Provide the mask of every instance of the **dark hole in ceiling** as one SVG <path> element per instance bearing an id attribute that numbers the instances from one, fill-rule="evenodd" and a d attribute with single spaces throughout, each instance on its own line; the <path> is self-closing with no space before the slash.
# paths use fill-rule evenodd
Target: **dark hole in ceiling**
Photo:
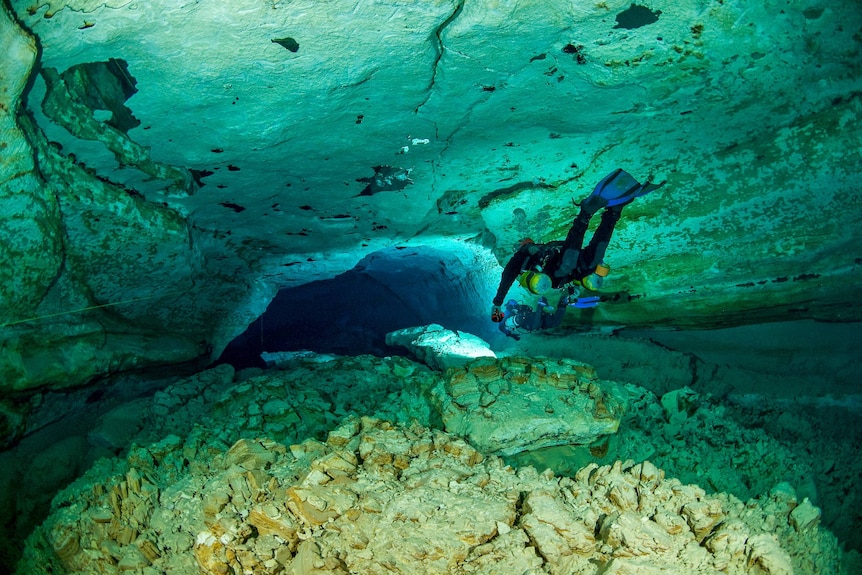
<path id="1" fill-rule="evenodd" d="M 657 21 L 661 11 L 653 11 L 647 7 L 635 4 L 632 4 L 629 8 L 621 12 L 616 15 L 616 24 L 613 28 L 635 29 L 653 23 Z"/>
<path id="2" fill-rule="evenodd" d="M 79 100 L 93 110 L 109 110 L 113 116 L 105 122 L 124 133 L 140 125 L 140 121 L 134 117 L 131 110 L 123 104 L 137 92 L 137 80 L 128 72 L 128 63 L 122 59 L 111 58 L 106 62 L 95 62 L 79 64 L 64 71 L 61 76 L 70 93 L 74 94 Z"/>
<path id="3" fill-rule="evenodd" d="M 299 48 L 299 44 L 294 38 L 290 37 L 286 37 L 284 38 L 272 39 L 271 42 L 276 43 L 282 46 L 288 50 L 292 52 L 298 52 Z"/>

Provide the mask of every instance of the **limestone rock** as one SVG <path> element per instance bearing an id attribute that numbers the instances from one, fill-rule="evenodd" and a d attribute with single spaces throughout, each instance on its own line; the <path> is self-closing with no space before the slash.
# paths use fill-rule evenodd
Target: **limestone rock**
<path id="1" fill-rule="evenodd" d="M 473 393 L 479 400 L 471 409 L 493 411 L 503 396 L 546 390 L 587 396 L 582 408 L 603 414 L 614 395 L 587 365 L 566 361 L 516 358 L 486 359 L 441 373 L 404 358 L 359 357 L 265 373 L 234 383 L 231 369 L 222 367 L 176 383 L 152 402 L 159 409 L 144 418 L 161 434 L 152 442 L 146 429 L 124 459 L 104 459 L 56 498 L 50 517 L 29 541 L 19 574 L 36 575 L 52 572 L 111 573 L 121 561 L 146 573 L 198 574 L 248 571 L 265 575 L 314 569 L 331 572 L 474 573 L 564 573 L 594 575 L 597 569 L 617 573 L 726 574 L 843 573 L 837 540 L 816 521 L 816 508 L 789 485 L 773 481 L 794 467 L 769 472 L 764 461 L 756 468 L 773 487 L 767 493 L 744 504 L 738 498 L 684 482 L 654 462 L 614 457 L 621 450 L 613 446 L 602 461 L 575 468 L 563 477 L 528 467 L 514 469 L 464 435 L 444 432 L 430 405 L 423 424 L 410 421 L 416 402 L 427 396 L 435 406 Z M 759 458 L 785 457 L 780 447 L 721 418 L 702 395 L 691 399 L 698 408 L 683 420 L 668 422 L 659 400 L 630 385 L 625 387 L 630 406 L 615 436 L 623 447 L 649 440 L 674 453 L 653 451 L 677 470 L 718 465 L 724 458 L 754 465 L 731 448 L 718 448 L 716 442 L 731 442 Z M 399 421 L 359 416 L 370 409 L 398 413 Z M 293 409 L 263 410 L 270 400 Z M 649 429 L 633 434 L 637 424 Z"/>
<path id="2" fill-rule="evenodd" d="M 798 531 L 804 531 L 816 526 L 819 522 L 821 515 L 821 510 L 814 506 L 808 498 L 805 498 L 800 505 L 794 508 L 790 513 L 790 524 Z"/>
<path id="3" fill-rule="evenodd" d="M 592 367 L 572 360 L 562 359 L 509 357 L 498 360 L 476 360 L 459 369 L 452 369 L 446 373 L 444 383 L 435 390 L 445 428 L 448 432 L 463 436 L 482 451 L 505 455 L 565 444 L 589 444 L 601 436 L 616 432 L 626 407 L 627 395 L 617 384 L 598 380 Z"/>
<path id="4" fill-rule="evenodd" d="M 725 518 L 724 513 L 719 503 L 715 501 L 696 501 L 687 505 L 681 509 L 681 513 L 686 519 L 691 529 L 700 543 L 715 527 Z"/>
<path id="5" fill-rule="evenodd" d="M 588 525 L 581 521 L 565 501 L 555 490 L 550 491 L 532 491 L 525 499 L 523 508 L 524 514 L 520 522 L 521 526 L 535 543 L 538 553 L 552 564 L 564 566 L 571 571 L 580 570 L 588 565 L 588 558 L 596 552 L 596 542 L 594 532 L 589 529 Z"/>
<path id="6" fill-rule="evenodd" d="M 664 470 L 687 483 L 698 484 L 711 491 L 731 493 L 743 500 L 758 497 L 773 490 L 778 484 L 789 480 L 799 492 L 799 499 L 816 496 L 816 490 L 810 480 L 816 473 L 798 452 L 773 439 L 759 427 L 742 425 L 726 414 L 720 404 L 716 407 L 714 397 L 683 388 L 676 393 L 665 393 L 660 400 L 639 386 L 627 385 L 631 405 L 620 428 L 619 438 L 608 456 L 615 458 L 649 459 Z M 759 408 L 772 409 L 771 403 L 763 403 Z"/>
<path id="7" fill-rule="evenodd" d="M 100 422 L 88 435 L 88 441 L 93 445 L 117 451 L 121 450 L 130 443 L 133 436 L 141 429 L 143 416 L 145 412 L 143 409 L 144 405 L 149 403 L 149 399 L 134 402 L 124 403 L 102 416 Z"/>
<path id="8" fill-rule="evenodd" d="M 283 369 L 292 367 L 306 363 L 323 363 L 334 360 L 338 357 L 330 354 L 320 354 L 309 351 L 294 351 L 292 352 L 265 352 L 261 353 L 261 358 L 269 368 L 273 367 Z"/>
<path id="9" fill-rule="evenodd" d="M 571 201 L 619 163 L 632 162 L 672 179 L 666 188 L 634 204 L 615 233 L 613 249 L 627 258 L 611 278 L 639 304 L 599 306 L 589 314 L 596 325 L 720 324 L 792 317 L 857 320 L 860 267 L 844 248 L 854 243 L 860 208 L 854 185 L 859 167 L 858 1 L 816 3 L 788 0 L 783 13 L 767 3 L 681 1 L 642 9 L 648 18 L 631 23 L 629 2 L 572 3 L 567 1 L 365 3 L 238 0 L 210 5 L 159 1 L 12 0 L 2 10 L 2 180 L 0 184 L 0 277 L 3 350 L 0 380 L 13 389 L 78 384 L 102 373 L 215 353 L 263 309 L 277 286 L 333 277 L 372 251 L 394 244 L 430 244 L 451 252 L 472 242 L 504 263 L 514 242 L 528 234 L 541 240 L 563 238 L 571 218 Z M 114 113 L 82 96 L 99 94 L 100 82 L 77 83 L 77 98 L 63 98 L 43 80 L 75 76 L 85 65 L 118 62 L 116 78 L 137 92 L 126 106 L 142 124 L 136 129 L 110 131 Z M 360 195 L 371 171 L 410 177 L 416 186 L 374 186 L 387 199 Z M 716 255 L 730 237 L 745 259 L 730 266 Z M 782 241 L 778 247 L 745 229 L 767 229 Z M 192 176 L 208 181 L 207 193 L 193 195 Z M 751 126 L 772 126 L 765 137 L 750 137 Z M 560 114 L 560 101 L 590 113 Z M 819 212 L 821 227 L 799 224 Z M 179 179 L 158 166 L 181 166 Z M 698 146 L 690 145 L 692 125 L 698 127 Z M 21 433 L 13 415 L 9 435 Z M 47 116 L 41 104 L 51 91 Z"/>
<path id="10" fill-rule="evenodd" d="M 239 465 L 246 469 L 251 470 L 262 469 L 270 465 L 275 459 L 274 447 L 277 450 L 279 446 L 273 445 L 271 441 L 251 441 L 244 439 L 239 439 L 230 449 L 226 454 L 225 460 L 227 465 Z"/>
<path id="11" fill-rule="evenodd" d="M 468 333 L 452 331 L 434 323 L 430 325 L 408 328 L 388 333 L 386 337 L 386 345 L 403 347 L 407 349 L 420 361 L 434 369 L 443 371 L 451 367 L 462 366 L 478 357 L 496 357 L 489 344 L 480 338 Z"/>
<path id="12" fill-rule="evenodd" d="M 753 568 L 758 568 L 762 571 L 770 575 L 793 575 L 794 571 L 791 560 L 787 552 L 782 549 L 777 539 L 773 534 L 765 533 L 760 533 L 752 536 L 747 542 L 747 553 L 749 561 Z"/>
<path id="13" fill-rule="evenodd" d="M 149 565 L 150 561 L 140 548 L 133 545 L 128 545 L 125 548 L 122 556 L 117 564 L 118 571 L 134 571 L 139 570 Z"/>
<path id="14" fill-rule="evenodd" d="M 55 563 L 84 575 L 146 569 L 183 575 L 242 573 L 277 575 L 283 573 L 420 573 L 453 575 L 514 573 L 592 575 L 596 573 L 696 575 L 789 575 L 802 558 L 787 551 L 790 541 L 814 546 L 825 533 L 815 523 L 800 531 L 789 528 L 790 509 L 780 507 L 774 517 L 757 501 L 746 505 L 725 495 L 709 496 L 698 487 L 682 484 L 648 462 L 587 466 L 570 479 L 524 467 L 516 472 L 494 456 L 484 456 L 456 437 L 415 424 L 407 427 L 372 418 L 351 418 L 331 433 L 325 442 L 311 439 L 288 448 L 268 440 L 238 442 L 228 451 L 210 452 L 199 445 L 197 458 L 180 477 L 165 471 L 171 467 L 172 452 L 157 449 L 159 463 L 146 473 L 128 465 L 95 470 L 60 497 L 46 523 L 30 538 L 19 574 L 47 575 Z M 766 517 L 790 530 L 770 533 Z"/>

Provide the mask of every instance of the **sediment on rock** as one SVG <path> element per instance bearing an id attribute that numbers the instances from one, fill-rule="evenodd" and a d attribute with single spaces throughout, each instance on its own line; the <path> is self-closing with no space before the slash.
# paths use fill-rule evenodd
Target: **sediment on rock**
<path id="1" fill-rule="evenodd" d="M 432 393 L 442 415 L 443 424 L 448 432 L 465 437 L 474 445 L 485 452 L 506 455 L 558 445 L 588 444 L 603 436 L 616 433 L 627 404 L 627 394 L 622 387 L 612 382 L 600 380 L 591 366 L 569 359 L 508 357 L 500 359 L 477 359 L 462 368 L 452 368 L 443 376 L 443 384 Z"/>

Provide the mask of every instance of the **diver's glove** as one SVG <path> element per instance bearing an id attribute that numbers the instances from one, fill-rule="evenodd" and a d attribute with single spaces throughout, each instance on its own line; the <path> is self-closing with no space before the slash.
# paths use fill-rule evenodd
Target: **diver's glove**
<path id="1" fill-rule="evenodd" d="M 504 318 L 504 314 L 501 309 L 499 305 L 492 305 L 491 316 L 491 321 L 497 323 L 501 322 Z"/>

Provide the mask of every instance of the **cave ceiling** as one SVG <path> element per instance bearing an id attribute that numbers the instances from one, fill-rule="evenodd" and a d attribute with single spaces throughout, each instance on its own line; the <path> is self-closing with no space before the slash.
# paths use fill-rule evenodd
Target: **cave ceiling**
<path id="1" fill-rule="evenodd" d="M 515 243 L 526 235 L 540 242 L 564 237 L 575 207 L 598 180 L 617 167 L 668 185 L 627 207 L 608 254 L 613 280 L 609 303 L 594 310 L 589 321 L 610 325 L 710 327 L 808 317 L 832 321 L 860 319 L 860 144 L 862 14 L 856 2 L 720 0 L 628 2 L 514 1 L 195 1 L 59 0 L 44 3 L 12 0 L 1 25 L 8 62 L 3 64 L 4 144 L 0 206 L 11 222 L 4 232 L 5 375 L 22 388 L 75 372 L 74 382 L 111 370 L 217 352 L 261 313 L 277 289 L 334 277 L 373 252 L 388 248 L 447 250 L 472 262 L 489 296 Z M 34 367 L 33 354 L 58 353 L 63 360 L 50 369 Z"/>

